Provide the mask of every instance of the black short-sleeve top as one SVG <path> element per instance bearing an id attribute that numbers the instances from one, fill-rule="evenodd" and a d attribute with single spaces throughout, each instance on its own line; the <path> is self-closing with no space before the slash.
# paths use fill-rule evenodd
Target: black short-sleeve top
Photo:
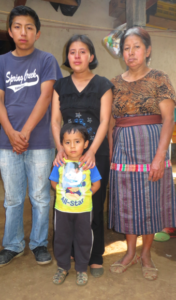
<path id="1" fill-rule="evenodd" d="M 78 91 L 72 80 L 71 76 L 66 77 L 60 79 L 55 82 L 54 87 L 55 91 L 59 94 L 60 107 L 64 123 L 77 123 L 81 124 L 86 127 L 90 136 L 90 141 L 89 146 L 90 146 L 94 138 L 100 123 L 100 112 L 101 98 L 109 89 L 113 88 L 113 84 L 107 79 L 98 75 L 95 75 L 81 92 Z M 97 155 L 108 155 L 109 151 L 108 142 L 106 137 L 97 151 Z"/>

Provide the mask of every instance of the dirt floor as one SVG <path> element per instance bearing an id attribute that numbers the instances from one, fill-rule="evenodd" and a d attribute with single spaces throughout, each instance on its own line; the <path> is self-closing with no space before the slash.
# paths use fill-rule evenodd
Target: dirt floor
<path id="1" fill-rule="evenodd" d="M 142 276 L 141 267 L 139 263 L 131 267 L 124 273 L 120 275 L 115 275 L 109 272 L 109 266 L 123 255 L 126 249 L 126 243 L 124 235 L 118 234 L 108 229 L 105 224 L 105 236 L 106 250 L 104 256 L 104 265 L 105 271 L 102 277 L 96 279 L 89 274 L 89 283 L 84 287 L 78 287 L 75 282 L 76 276 L 73 262 L 69 275 L 63 285 L 57 286 L 52 283 L 52 278 L 57 268 L 56 262 L 53 255 L 52 238 L 53 240 L 53 209 L 51 206 L 50 213 L 49 244 L 48 248 L 52 255 L 53 259 L 51 264 L 43 266 L 38 266 L 32 253 L 28 248 L 29 236 L 31 228 L 31 205 L 27 196 L 25 203 L 24 212 L 24 225 L 26 245 L 25 254 L 6 266 L 0 269 L 0 300 L 51 300 L 66 300 L 110 300 L 115 299 L 134 300 L 176 300 L 176 239 L 171 239 L 167 242 L 161 243 L 157 242 L 153 242 L 152 251 L 152 257 L 155 264 L 159 270 L 159 276 L 157 280 L 153 282 L 145 280 Z M 5 217 L 5 212 L 3 206 L 4 195 L 2 182 L 0 179 L 0 245 L 3 237 Z M 141 245 L 141 237 L 138 237 L 137 248 L 137 252 L 140 253 Z M 52 204 L 55 197 L 51 190 Z"/>

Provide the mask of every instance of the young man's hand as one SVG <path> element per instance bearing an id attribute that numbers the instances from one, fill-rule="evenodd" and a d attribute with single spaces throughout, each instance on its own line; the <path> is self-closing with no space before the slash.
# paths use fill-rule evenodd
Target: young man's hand
<path id="1" fill-rule="evenodd" d="M 15 130 L 13 130 L 8 136 L 10 142 L 13 148 L 13 152 L 16 152 L 17 154 L 21 154 L 25 151 L 26 151 L 29 145 L 29 144 L 26 140 L 24 136 L 19 132 Z"/>
<path id="2" fill-rule="evenodd" d="M 31 135 L 30 131 L 28 131 L 23 128 L 20 133 L 20 138 L 24 140 L 24 138 L 27 143 L 28 143 L 30 138 L 30 133 Z"/>

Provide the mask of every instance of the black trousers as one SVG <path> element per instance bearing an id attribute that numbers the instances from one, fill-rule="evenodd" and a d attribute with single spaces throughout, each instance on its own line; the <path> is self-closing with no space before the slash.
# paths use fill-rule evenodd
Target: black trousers
<path id="1" fill-rule="evenodd" d="M 86 272 L 90 257 L 92 248 L 93 240 L 93 233 L 91 229 L 92 217 L 92 212 L 78 213 L 66 213 L 55 210 L 55 223 L 54 250 L 54 254 L 57 261 L 58 266 L 68 271 L 71 267 L 70 259 L 72 244 L 74 245 L 75 268 L 77 272 Z"/>
<path id="2" fill-rule="evenodd" d="M 97 264 L 102 265 L 103 263 L 103 258 L 102 256 L 104 252 L 104 204 L 106 197 L 106 188 L 108 183 L 109 177 L 109 156 L 100 155 L 96 155 L 96 165 L 100 173 L 102 178 L 101 182 L 101 186 L 99 190 L 93 195 L 93 213 L 92 228 L 94 236 L 94 239 L 92 251 L 89 263 L 89 265 L 93 264 Z M 72 246 L 71 256 L 75 257 L 74 250 L 74 246 Z"/>
<path id="3" fill-rule="evenodd" d="M 102 256 L 104 252 L 104 204 L 106 197 L 106 188 L 108 183 L 109 175 L 109 156 L 97 155 L 96 158 L 96 165 L 100 173 L 102 178 L 101 182 L 101 186 L 99 190 L 93 195 L 93 213 L 92 228 L 94 236 L 94 241 L 91 256 L 89 263 L 89 265 L 94 264 L 102 264 L 103 260 Z"/>

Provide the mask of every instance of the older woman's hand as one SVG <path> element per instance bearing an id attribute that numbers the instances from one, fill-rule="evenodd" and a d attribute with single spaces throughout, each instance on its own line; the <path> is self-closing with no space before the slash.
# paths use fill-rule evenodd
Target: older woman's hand
<path id="1" fill-rule="evenodd" d="M 167 150 L 169 145 L 173 130 L 174 124 L 174 101 L 170 99 L 167 99 L 160 102 L 159 105 L 163 122 L 162 128 L 161 130 L 160 139 L 157 151 L 151 165 L 151 168 L 148 179 L 152 181 L 156 181 L 162 178 L 164 174 L 165 163 L 164 163 Z"/>
<path id="2" fill-rule="evenodd" d="M 63 147 L 61 147 L 58 151 L 58 152 L 53 162 L 53 166 L 57 166 L 58 168 L 59 164 L 61 167 L 65 162 L 64 163 L 64 158 L 67 159 L 67 156 L 65 152 Z"/>
<path id="3" fill-rule="evenodd" d="M 150 171 L 148 179 L 150 182 L 150 180 L 154 182 L 155 181 L 157 181 L 162 178 L 164 174 L 165 164 L 164 159 L 160 157 L 155 157 L 152 162 Z"/>

